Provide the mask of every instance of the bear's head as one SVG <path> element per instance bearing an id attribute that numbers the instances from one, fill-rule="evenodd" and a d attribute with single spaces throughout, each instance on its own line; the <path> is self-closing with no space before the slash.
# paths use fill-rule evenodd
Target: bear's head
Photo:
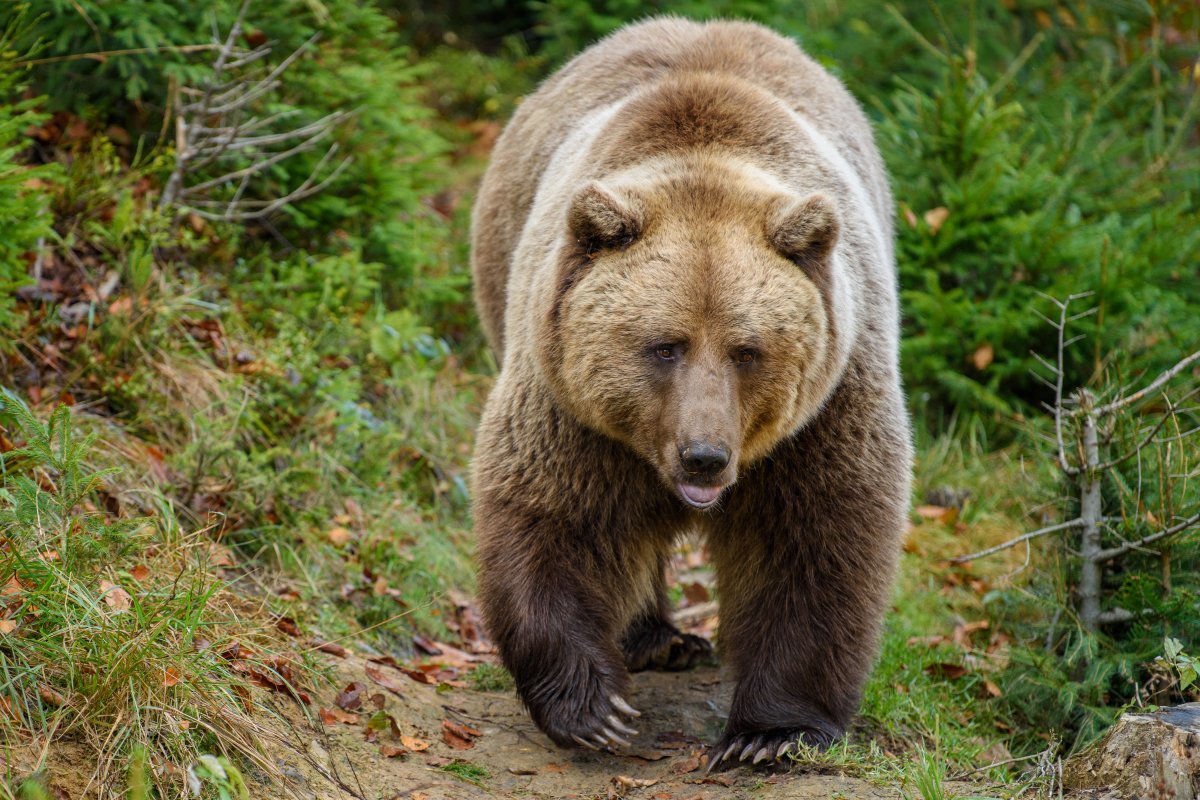
<path id="1" fill-rule="evenodd" d="M 565 210 L 554 297 L 539 343 L 539 360 L 561 402 L 586 425 L 627 445 L 653 465 L 666 485 L 689 505 L 702 510 L 714 506 L 743 466 L 763 457 L 813 415 L 830 394 L 845 361 L 838 357 L 835 289 L 839 222 L 835 203 L 824 193 L 790 191 L 762 169 L 724 157 L 710 156 L 652 162 L 581 186 Z"/>

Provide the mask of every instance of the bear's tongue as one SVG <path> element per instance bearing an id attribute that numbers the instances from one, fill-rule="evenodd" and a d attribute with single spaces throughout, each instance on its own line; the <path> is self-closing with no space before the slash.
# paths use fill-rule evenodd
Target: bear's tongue
<path id="1" fill-rule="evenodd" d="M 719 486 L 703 487 L 682 483 L 677 487 L 685 499 L 697 506 L 707 506 L 713 503 L 721 494 L 723 487 Z"/>

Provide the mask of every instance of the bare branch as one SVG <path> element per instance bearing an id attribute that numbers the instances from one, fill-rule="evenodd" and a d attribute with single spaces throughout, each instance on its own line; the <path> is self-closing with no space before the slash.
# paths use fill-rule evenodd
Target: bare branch
<path id="1" fill-rule="evenodd" d="M 1139 401 L 1148 395 L 1154 393 L 1192 364 L 1200 361 L 1200 349 L 1180 361 L 1170 368 L 1162 373 L 1147 386 L 1131 395 L 1119 398 L 1105 405 L 1098 407 L 1095 412 L 1099 416 L 1108 415 Z"/>
<path id="2" fill-rule="evenodd" d="M 289 149 L 275 153 L 265 159 L 253 163 L 241 169 L 203 182 L 187 188 L 185 194 L 202 192 L 208 189 L 240 179 L 246 175 L 256 175 L 277 163 L 300 153 L 313 149 L 321 138 L 327 135 L 327 131 L 312 137 Z"/>
<path id="3" fill-rule="evenodd" d="M 1066 522 L 1042 528 L 1025 534 L 1000 544 L 975 553 L 956 557 L 949 561 L 953 564 L 961 564 L 1011 548 L 1022 543 L 1041 536 L 1082 527 L 1085 521 L 1078 518 Z"/>
<path id="4" fill-rule="evenodd" d="M 1174 418 L 1177 412 L 1174 405 L 1168 403 L 1168 408 L 1162 415 L 1159 420 L 1142 440 L 1131 449 L 1117 458 L 1104 462 L 1097 467 L 1097 471 L 1106 471 L 1120 465 L 1150 444 L 1172 441 L 1175 437 L 1164 440 L 1155 439 L 1158 433 L 1170 419 Z M 1183 397 L 1181 401 L 1185 401 L 1200 392 L 1200 386 L 1197 386 Z"/>
<path id="5" fill-rule="evenodd" d="M 248 77 L 244 68 L 258 64 L 271 53 L 268 45 L 247 50 L 238 44 L 251 0 L 242 0 L 236 19 L 223 39 L 214 24 L 213 37 L 218 49 L 210 77 L 201 88 L 181 88 L 176 94 L 176 163 L 158 204 L 161 210 L 173 206 L 210 220 L 237 221 L 261 219 L 281 208 L 323 190 L 351 163 L 347 157 L 322 177 L 339 147 L 332 143 L 302 183 L 274 200 L 250 197 L 253 181 L 273 166 L 314 148 L 331 135 L 335 127 L 351 114 L 341 110 L 290 130 L 271 130 L 272 125 L 299 112 L 292 110 L 257 116 L 249 110 L 282 84 L 281 75 L 317 41 L 319 34 L 314 34 L 282 61 L 266 70 L 254 69 L 261 77 Z M 187 186 L 188 177 L 215 164 L 227 172 Z M 208 192 L 223 186 L 231 187 L 232 195 L 220 198 L 205 197 Z M 178 98 L 187 96 L 190 102 L 182 103 Z"/>
<path id="6" fill-rule="evenodd" d="M 1092 556 L 1092 560 L 1098 562 L 1106 561 L 1120 556 L 1132 551 L 1176 535 L 1200 524 L 1200 512 L 1193 515 L 1170 527 L 1136 541 L 1128 542 L 1119 546 L 1099 551 Z"/>
<path id="7" fill-rule="evenodd" d="M 334 145 L 323 157 L 318 166 L 300 186 L 286 195 L 271 201 L 239 201 L 238 208 L 246 208 L 252 203 L 267 203 L 257 210 L 243 210 L 231 213 L 227 205 L 225 213 L 213 214 L 192 206 L 182 206 L 205 219 L 220 221 L 248 221 L 262 218 L 287 205 L 320 192 L 336 179 L 352 161 L 352 157 L 346 157 L 324 178 L 317 184 L 313 184 L 316 175 L 328 159 L 337 150 Z"/>

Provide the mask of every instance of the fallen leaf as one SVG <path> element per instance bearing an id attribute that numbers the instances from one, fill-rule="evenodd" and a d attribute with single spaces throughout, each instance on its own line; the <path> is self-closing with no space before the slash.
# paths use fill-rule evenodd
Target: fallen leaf
<path id="1" fill-rule="evenodd" d="M 370 717 L 367 724 L 366 741 L 374 743 L 377 739 L 379 734 L 389 730 L 393 738 L 399 739 L 401 735 L 399 727 L 395 719 L 389 714 L 383 711 L 378 711 Z"/>
<path id="2" fill-rule="evenodd" d="M 328 533 L 328 538 L 332 544 L 339 547 L 343 546 L 350 541 L 351 537 L 350 531 L 344 527 L 339 526 L 331 529 Z"/>
<path id="3" fill-rule="evenodd" d="M 418 669 L 405 669 L 401 671 L 416 682 L 428 685 L 437 685 L 439 682 L 436 676 Z"/>
<path id="4" fill-rule="evenodd" d="M 252 700 L 250 691 L 243 685 L 234 684 L 230 688 L 240 700 L 244 710 L 249 714 L 252 710 Z"/>
<path id="5" fill-rule="evenodd" d="M 959 510 L 955 507 L 947 507 L 931 505 L 921 505 L 914 509 L 915 513 L 923 519 L 937 521 L 946 525 L 952 525 L 957 519 Z"/>
<path id="6" fill-rule="evenodd" d="M 463 750 L 474 748 L 473 739 L 481 735 L 481 732 L 468 726 L 445 719 L 442 722 L 442 738 L 444 743 L 454 749 Z"/>
<path id="7" fill-rule="evenodd" d="M 393 758 L 407 754 L 408 752 L 405 748 L 387 744 L 381 744 L 379 749 L 380 755 L 386 758 Z"/>
<path id="8" fill-rule="evenodd" d="M 989 696 L 994 698 L 1002 696 L 1002 690 L 992 680 L 985 680 L 983 684 L 985 693 Z"/>
<path id="9" fill-rule="evenodd" d="M 335 698 L 335 704 L 340 708 L 346 711 L 353 711 L 361 708 L 363 701 L 363 695 L 368 688 L 362 682 L 352 682 Z"/>
<path id="10" fill-rule="evenodd" d="M 168 667 L 164 672 L 164 676 L 161 685 L 166 688 L 168 688 L 176 685 L 180 682 L 181 678 L 179 671 L 174 667 Z"/>
<path id="11" fill-rule="evenodd" d="M 275 619 L 276 628 L 282 632 L 290 636 L 297 637 L 301 636 L 301 632 L 296 622 L 292 617 L 281 616 Z"/>
<path id="12" fill-rule="evenodd" d="M 381 686 L 397 695 L 402 697 L 403 695 L 400 685 L 395 679 L 379 670 L 368 665 L 364 667 L 364 671 L 368 678 Z"/>
<path id="13" fill-rule="evenodd" d="M 951 680 L 955 680 L 964 676 L 967 672 L 966 668 L 958 664 L 938 662 L 930 665 L 925 668 L 925 672 L 931 676 L 947 678 Z"/>
<path id="14" fill-rule="evenodd" d="M 971 638 L 972 634 L 980 630 L 986 630 L 989 626 L 989 621 L 985 620 L 981 620 L 968 623 L 963 623 L 956 625 L 953 635 L 953 639 L 956 644 L 964 649 L 968 650 L 972 649 L 973 645 Z"/>
<path id="15" fill-rule="evenodd" d="M 117 612 L 122 612 L 130 609 L 132 603 L 132 599 L 128 592 L 118 585 L 102 579 L 100 582 L 100 591 L 106 605 Z"/>
<path id="16" fill-rule="evenodd" d="M 536 768 L 528 767 L 508 767 L 508 773 L 519 776 L 529 776 L 538 774 L 538 770 Z"/>
<path id="17" fill-rule="evenodd" d="M 235 564 L 232 553 L 229 548 L 216 542 L 212 542 L 209 547 L 208 562 L 210 566 L 217 567 L 233 567 Z"/>
<path id="18" fill-rule="evenodd" d="M 430 742 L 418 738 L 401 735 L 400 740 L 405 747 L 414 752 L 422 752 L 426 750 L 430 747 Z"/>
<path id="19" fill-rule="evenodd" d="M 691 583 L 683 585 L 682 589 L 684 595 L 690 604 L 696 604 L 708 602 L 710 598 L 709 592 L 706 586 L 698 582 L 691 582 Z"/>
<path id="20" fill-rule="evenodd" d="M 693 756 L 674 762 L 670 766 L 670 771 L 674 774 L 680 775 L 696 771 L 700 766 L 700 760 L 698 756 Z"/>
<path id="21" fill-rule="evenodd" d="M 335 725 L 339 723 L 353 725 L 357 724 L 359 720 L 359 715 L 342 710 L 335 707 L 333 708 L 322 708 L 318 709 L 318 714 L 324 724 L 328 726 Z"/>
<path id="22" fill-rule="evenodd" d="M 989 344 L 985 343 L 977 348 L 971 356 L 971 360 L 976 370 L 981 371 L 987 368 L 993 362 L 995 353 L 993 347 Z"/>
<path id="23" fill-rule="evenodd" d="M 17 628 L 17 624 L 16 620 L 10 619 L 0 619 L 0 634 L 10 634 Z"/>
<path id="24" fill-rule="evenodd" d="M 932 234 L 937 234 L 950 215 L 949 211 L 945 206 L 941 206 L 931 209 L 925 212 L 923 216 L 924 220 L 931 230 Z"/>
<path id="25" fill-rule="evenodd" d="M 67 704 L 67 700 L 62 694 L 51 688 L 43 685 L 39 685 L 38 690 L 39 696 L 42 701 L 48 705 L 56 707 L 61 707 Z"/>
<path id="26" fill-rule="evenodd" d="M 335 643 L 318 640 L 314 640 L 313 645 L 317 650 L 342 658 L 346 658 L 348 654 L 346 649 L 340 645 Z"/>
<path id="27" fill-rule="evenodd" d="M 144 564 L 139 564 L 130 571 L 131 577 L 138 582 L 142 582 L 149 578 L 151 574 L 150 569 Z"/>
<path id="28" fill-rule="evenodd" d="M 413 643 L 415 648 L 428 655 L 442 655 L 442 651 L 435 642 L 419 634 L 413 635 Z"/>

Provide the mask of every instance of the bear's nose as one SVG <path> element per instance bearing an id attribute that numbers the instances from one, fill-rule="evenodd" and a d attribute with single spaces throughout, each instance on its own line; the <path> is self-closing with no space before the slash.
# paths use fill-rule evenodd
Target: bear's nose
<path id="1" fill-rule="evenodd" d="M 686 445 L 679 450 L 679 454 L 682 465 L 687 472 L 693 474 L 703 473 L 710 474 L 718 472 L 726 467 L 729 461 L 729 452 L 725 447 L 702 442 L 693 442 Z"/>

